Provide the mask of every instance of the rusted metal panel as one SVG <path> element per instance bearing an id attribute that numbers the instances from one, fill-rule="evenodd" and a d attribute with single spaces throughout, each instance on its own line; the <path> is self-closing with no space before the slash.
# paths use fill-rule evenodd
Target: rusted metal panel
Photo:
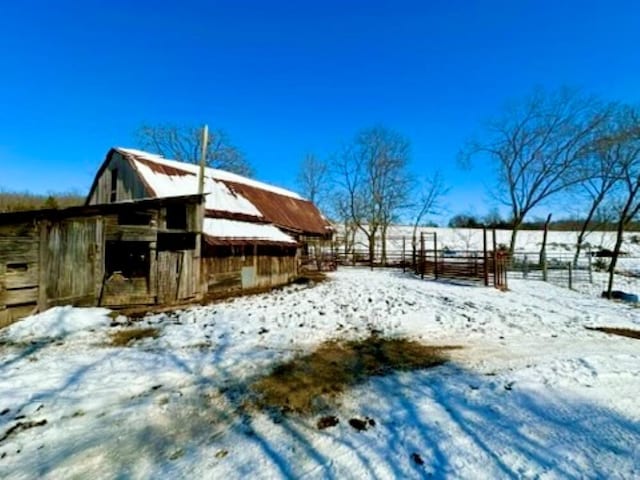
<path id="1" fill-rule="evenodd" d="M 298 199 L 248 185 L 229 181 L 223 181 L 231 190 L 245 197 L 259 209 L 265 219 L 277 226 L 293 232 L 308 235 L 326 236 L 330 232 L 330 225 L 324 218 L 315 205 L 309 201 Z"/>

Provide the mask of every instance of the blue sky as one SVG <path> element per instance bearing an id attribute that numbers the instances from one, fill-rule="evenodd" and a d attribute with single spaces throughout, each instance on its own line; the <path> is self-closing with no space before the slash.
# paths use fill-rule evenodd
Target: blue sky
<path id="1" fill-rule="evenodd" d="M 259 179 L 295 189 L 295 174 L 300 159 L 309 151 L 325 157 L 363 128 L 380 123 L 404 133 L 412 141 L 412 168 L 419 174 L 441 169 L 451 189 L 447 202 L 450 214 L 460 212 L 485 213 L 491 205 L 484 188 L 493 182 L 489 166 L 480 164 L 470 171 L 458 170 L 455 159 L 459 148 L 507 99 L 524 95 L 536 85 L 552 88 L 566 84 L 609 98 L 636 103 L 640 100 L 640 3 L 629 1 L 433 1 L 427 2 L 321 1 L 232 1 L 224 2 L 78 1 L 2 2 L 0 16 L 0 188 L 41 192 L 75 189 L 84 193 L 110 146 L 134 146 L 133 132 L 142 122 L 203 123 L 224 128 L 254 166 Z"/>

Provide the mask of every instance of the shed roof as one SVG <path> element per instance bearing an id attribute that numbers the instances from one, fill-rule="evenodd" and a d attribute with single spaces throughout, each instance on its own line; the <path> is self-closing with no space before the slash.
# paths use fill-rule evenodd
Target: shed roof
<path id="1" fill-rule="evenodd" d="M 150 208 L 159 208 L 170 205 L 183 204 L 195 204 L 201 202 L 202 196 L 194 194 L 188 195 L 123 201 L 115 203 L 75 206 L 59 209 L 38 209 L 0 213 L 0 225 L 4 225 L 35 220 L 53 220 L 101 215 L 118 214 L 118 213 L 130 211 L 132 207 L 141 209 Z"/>
<path id="2" fill-rule="evenodd" d="M 269 224 L 251 223 L 241 221 L 218 218 L 205 218 L 203 229 L 207 243 L 214 245 L 227 244 L 225 245 L 240 244 L 283 244 L 293 246 L 297 245 L 296 240 L 274 226 Z"/>
<path id="3" fill-rule="evenodd" d="M 224 216 L 225 211 L 234 221 L 240 218 L 248 221 L 269 222 L 287 231 L 313 236 L 323 236 L 331 231 L 331 226 L 313 203 L 288 190 L 218 169 L 205 168 L 204 192 L 207 193 L 205 207 L 208 212 L 216 212 L 216 217 Z M 137 150 L 118 147 L 110 151 L 107 158 L 115 151 L 128 160 L 139 174 L 143 182 L 151 193 L 159 197 L 197 193 L 199 168 L 197 165 L 166 159 L 159 155 Z"/>

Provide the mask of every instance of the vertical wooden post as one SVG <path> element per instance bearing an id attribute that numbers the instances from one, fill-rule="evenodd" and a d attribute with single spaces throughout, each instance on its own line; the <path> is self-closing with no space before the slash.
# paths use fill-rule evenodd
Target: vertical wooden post
<path id="1" fill-rule="evenodd" d="M 523 278 L 526 279 L 528 278 L 528 259 L 527 254 L 524 255 L 523 272 Z"/>
<path id="2" fill-rule="evenodd" d="M 203 298 L 208 290 L 208 279 L 203 275 L 202 260 L 202 245 L 204 228 L 205 212 L 205 198 L 201 197 L 196 207 L 196 220 L 198 224 L 196 238 L 196 250 L 193 255 L 196 261 L 196 267 L 194 272 L 196 279 L 197 290 L 196 294 L 197 298 Z M 198 186 L 198 195 L 204 195 L 204 180 L 206 160 L 206 156 L 208 148 L 208 126 L 204 125 L 202 132 L 201 145 L 201 155 L 199 167 Z"/>
<path id="3" fill-rule="evenodd" d="M 548 279 L 548 265 L 546 257 L 545 259 L 544 257 L 542 267 L 543 281 L 545 281 L 545 283 Z"/>
<path id="4" fill-rule="evenodd" d="M 588 267 L 589 283 L 591 284 L 593 283 L 592 264 L 592 258 L 591 249 L 589 245 L 587 253 L 588 257 Z"/>
<path id="5" fill-rule="evenodd" d="M 421 279 L 424 279 L 425 261 L 425 253 L 424 236 L 424 232 L 421 232 L 420 237 L 420 263 L 419 261 L 420 269 Z"/>
<path id="6" fill-rule="evenodd" d="M 495 227 L 492 231 L 493 253 L 492 258 L 493 256 L 493 267 L 494 283 L 494 287 L 499 287 L 500 282 L 498 276 L 497 248 L 496 231 Z"/>
<path id="7" fill-rule="evenodd" d="M 407 272 L 406 271 L 405 252 L 406 243 L 406 239 L 403 235 L 402 242 L 402 263 L 403 273 Z"/>
<path id="8" fill-rule="evenodd" d="M 204 176 L 207 150 L 208 146 L 208 126 L 205 124 L 202 130 L 201 147 L 201 155 L 199 168 L 198 187 L 198 194 L 203 194 L 204 190 Z"/>
<path id="9" fill-rule="evenodd" d="M 572 264 L 570 261 L 568 264 L 568 288 L 571 289 L 572 289 L 573 285 L 572 278 Z"/>
<path id="10" fill-rule="evenodd" d="M 434 238 L 434 274 L 436 281 L 438 278 L 438 258 L 437 237 L 437 232 L 433 232 Z"/>
<path id="11" fill-rule="evenodd" d="M 489 285 L 488 259 L 487 236 L 487 231 L 486 227 L 483 227 L 483 265 L 484 263 L 483 270 L 484 279 L 485 287 Z"/>

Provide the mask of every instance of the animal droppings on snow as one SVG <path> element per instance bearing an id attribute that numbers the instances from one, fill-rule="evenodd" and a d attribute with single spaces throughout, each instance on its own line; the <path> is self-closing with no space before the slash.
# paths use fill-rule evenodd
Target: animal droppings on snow
<path id="1" fill-rule="evenodd" d="M 335 416 L 323 416 L 318 420 L 317 424 L 317 428 L 321 430 L 332 427 L 338 425 L 339 421 L 339 419 Z"/>
<path id="2" fill-rule="evenodd" d="M 356 431 L 366 431 L 370 427 L 375 427 L 376 423 L 373 419 L 366 417 L 363 419 L 353 418 L 348 421 L 349 425 L 353 427 Z"/>

